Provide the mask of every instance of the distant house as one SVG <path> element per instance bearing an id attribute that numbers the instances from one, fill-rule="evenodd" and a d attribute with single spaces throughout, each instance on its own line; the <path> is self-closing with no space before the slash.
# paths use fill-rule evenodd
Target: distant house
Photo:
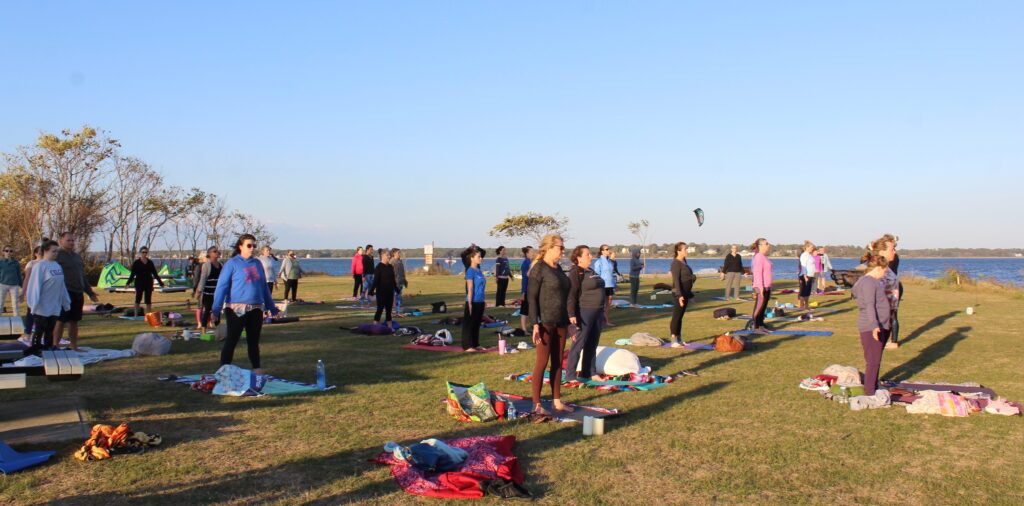
<path id="1" fill-rule="evenodd" d="M 630 252 L 628 247 L 622 247 L 620 251 L 621 254 L 629 254 Z"/>
<path id="2" fill-rule="evenodd" d="M 753 254 L 752 252 L 746 249 L 744 249 L 738 252 L 738 253 L 741 257 L 752 256 Z"/>
<path id="3" fill-rule="evenodd" d="M 718 251 L 717 250 L 712 248 L 704 251 L 703 254 L 708 255 L 717 255 L 718 253 Z"/>

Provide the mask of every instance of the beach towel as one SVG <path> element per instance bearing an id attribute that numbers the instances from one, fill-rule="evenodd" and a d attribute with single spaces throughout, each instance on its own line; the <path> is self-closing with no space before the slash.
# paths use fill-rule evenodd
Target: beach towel
<path id="1" fill-rule="evenodd" d="M 517 459 L 512 450 L 515 443 L 515 436 L 476 436 L 472 437 L 444 441 L 448 446 L 465 450 L 468 455 L 458 470 L 441 473 L 426 473 L 416 468 L 406 461 L 396 458 L 391 452 L 383 452 L 371 461 L 390 466 L 392 474 L 400 487 L 411 494 L 430 497 L 457 499 L 478 499 L 485 495 L 480 483 L 501 478 L 521 484 L 524 478 Z"/>
<path id="2" fill-rule="evenodd" d="M 630 374 L 618 376 L 607 376 L 601 381 L 586 380 L 582 381 L 563 381 L 562 386 L 568 388 L 591 388 L 612 391 L 645 391 L 663 387 L 674 380 L 669 376 L 661 376 L 645 374 Z M 506 375 L 506 380 L 531 383 L 533 377 L 532 373 Z M 544 384 L 550 384 L 550 373 L 544 372 Z M 533 409 L 528 404 L 528 409 Z M 517 404 L 516 409 L 520 409 Z"/>
<path id="3" fill-rule="evenodd" d="M 774 335 L 793 335 L 816 336 L 830 336 L 834 333 L 830 331 L 810 331 L 788 330 L 776 330 L 771 333 Z M 752 330 L 737 330 L 732 332 L 732 334 L 743 335 L 752 334 L 756 334 L 756 332 Z"/>
<path id="4" fill-rule="evenodd" d="M 118 316 L 118 318 L 128 320 L 140 321 L 145 320 L 145 316 L 130 316 L 120 315 L 122 316 Z"/>
<path id="5" fill-rule="evenodd" d="M 43 463 L 57 452 L 52 451 L 44 451 L 18 452 L 11 448 L 4 442 L 0 441 L 0 474 L 8 474 Z"/>
<path id="6" fill-rule="evenodd" d="M 337 388 L 333 384 L 323 388 L 321 388 L 314 384 L 310 384 L 276 377 L 268 375 L 264 375 L 266 381 L 259 394 L 275 396 L 302 393 L 320 392 Z M 171 376 L 156 378 L 161 381 L 170 381 L 191 386 L 197 385 L 206 378 L 212 380 L 214 376 L 206 375 L 192 375 L 177 377 L 179 376 L 169 375 Z"/>

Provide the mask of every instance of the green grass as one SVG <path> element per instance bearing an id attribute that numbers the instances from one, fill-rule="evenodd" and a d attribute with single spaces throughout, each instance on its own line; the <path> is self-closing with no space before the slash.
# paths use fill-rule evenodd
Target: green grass
<path id="1" fill-rule="evenodd" d="M 700 503 L 1020 503 L 1024 498 L 1021 418 L 981 414 L 958 419 L 908 414 L 900 407 L 858 413 L 797 388 L 799 381 L 834 363 L 863 367 L 853 304 L 847 297 L 818 297 L 826 307 L 839 310 L 821 322 L 778 325 L 835 331 L 832 337 L 765 336 L 758 339 L 759 351 L 727 355 L 709 351 L 631 348 L 660 375 L 695 369 L 701 374 L 650 392 L 564 391 L 562 397 L 573 402 L 621 409 L 625 414 L 607 420 L 605 436 L 584 439 L 578 424 L 460 423 L 446 416 L 441 400 L 446 380 L 463 383 L 485 381 L 490 388 L 528 396 L 530 384 L 504 381 L 504 375 L 531 370 L 534 353 L 508 355 L 443 353 L 401 349 L 407 338 L 358 336 L 337 328 L 369 321 L 334 308 L 337 298 L 351 293 L 350 280 L 315 276 L 301 281 L 302 298 L 328 300 L 325 306 L 293 306 L 298 323 L 265 327 L 262 349 L 265 371 L 278 376 L 313 382 L 315 360 L 323 359 L 336 390 L 320 394 L 242 399 L 203 395 L 180 385 L 155 381 L 157 375 L 211 373 L 217 369 L 219 342 L 176 341 L 169 356 L 122 359 L 90 366 L 78 382 L 54 383 L 31 377 L 27 389 L 0 391 L 0 406 L 11 400 L 70 395 L 80 396 L 93 423 L 128 423 L 138 431 L 161 433 L 165 444 L 143 455 L 82 463 L 71 458 L 76 442 L 45 447 L 60 451 L 50 464 L 0 478 L 0 503 L 148 504 L 243 503 L 331 504 L 357 502 L 380 504 L 436 502 L 401 492 L 385 467 L 368 462 L 386 442 L 492 434 L 514 434 L 528 486 L 545 504 Z M 883 377 L 948 382 L 977 381 L 1012 400 L 1024 401 L 1024 374 L 1020 366 L 1019 330 L 1024 324 L 1020 299 L 1007 294 L 950 292 L 909 284 L 901 311 L 904 346 L 883 356 Z M 713 320 L 712 310 L 732 304 L 707 300 L 721 293 L 718 279 L 701 279 L 695 289 L 703 291 L 684 321 L 684 339 L 708 341 L 716 334 L 744 324 Z M 670 310 L 615 309 L 603 345 L 642 330 L 666 338 Z M 86 316 L 81 344 L 103 348 L 128 348 L 135 333 L 147 330 L 143 323 Z M 428 309 L 438 299 L 460 308 L 462 280 L 457 277 L 415 277 L 405 305 Z M 182 295 L 157 296 L 163 310 L 183 306 Z M 402 320 L 434 331 L 430 315 Z M 236 363 L 248 368 L 244 347 L 238 348 Z M 107 295 L 103 300 L 125 304 L 128 295 Z M 645 279 L 642 291 L 648 297 L 655 278 Z M 484 331 L 484 345 L 494 345 L 494 333 Z M 507 317 L 511 310 L 487 310 L 490 315 Z M 740 302 L 738 311 L 749 314 L 751 302 Z M 975 316 L 963 314 L 967 305 L 976 306 Z M 794 295 L 782 295 L 781 302 L 795 302 Z"/>

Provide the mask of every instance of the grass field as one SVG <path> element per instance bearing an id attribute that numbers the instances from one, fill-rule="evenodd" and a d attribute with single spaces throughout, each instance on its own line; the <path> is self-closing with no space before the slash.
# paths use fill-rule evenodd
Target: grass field
<path id="1" fill-rule="evenodd" d="M 528 396 L 529 384 L 503 380 L 506 374 L 530 371 L 533 352 L 508 355 L 443 353 L 402 349 L 408 338 L 360 336 L 338 329 L 371 320 L 334 307 L 338 298 L 351 293 L 350 279 L 315 277 L 301 281 L 300 297 L 329 304 L 291 307 L 299 323 L 265 327 L 262 343 L 264 370 L 279 377 L 312 382 L 317 358 L 326 361 L 329 382 L 339 387 L 323 394 L 235 399 L 196 393 L 184 386 L 155 381 L 157 375 L 212 373 L 217 369 L 219 342 L 176 341 L 169 356 L 122 359 L 89 366 L 78 382 L 54 383 L 31 377 L 27 389 L 0 391 L 0 410 L 6 401 L 68 395 L 81 398 L 93 423 L 128 423 L 137 430 L 162 434 L 164 445 L 142 455 L 81 463 L 70 456 L 81 442 L 34 448 L 59 450 L 52 463 L 0 478 L 0 504 L 112 504 L 130 502 L 150 504 L 248 503 L 327 504 L 358 502 L 381 504 L 438 502 L 406 494 L 394 483 L 387 468 L 368 462 L 386 442 L 492 434 L 515 435 L 527 486 L 544 504 L 705 503 L 1023 503 L 1024 492 L 1021 418 L 979 414 L 964 419 L 908 414 L 902 407 L 856 412 L 796 387 L 799 381 L 835 363 L 864 368 L 856 332 L 854 303 L 847 297 L 817 297 L 824 307 L 839 310 L 819 322 L 776 325 L 836 332 L 832 337 L 763 336 L 757 339 L 758 351 L 735 354 L 654 348 L 631 348 L 659 375 L 694 369 L 701 374 L 653 391 L 612 393 L 593 390 L 562 390 L 567 401 L 623 410 L 624 414 L 607 420 L 605 436 L 584 439 L 579 424 L 461 423 L 446 416 L 441 400 L 446 380 L 464 383 L 483 381 L 492 389 Z M 904 346 L 883 356 L 883 378 L 951 382 L 978 381 L 1012 400 L 1024 401 L 1024 373 L 1020 343 L 1024 302 L 1009 294 L 980 294 L 932 289 L 922 284 L 910 284 L 900 311 Z M 721 292 L 721 281 L 701 278 L 695 289 L 702 292 L 684 322 L 684 339 L 707 342 L 717 333 L 742 327 L 743 322 L 713 320 L 712 310 L 732 304 L 708 300 Z M 140 322 L 86 316 L 81 345 L 123 349 L 146 327 Z M 642 330 L 666 338 L 670 310 L 613 309 L 612 320 L 619 325 L 604 332 L 602 345 Z M 405 306 L 429 309 L 429 302 L 444 300 L 461 309 L 462 280 L 456 277 L 413 277 Z M 184 307 L 184 295 L 156 296 L 162 310 Z M 401 319 L 432 331 L 434 315 Z M 127 304 L 129 295 L 104 295 L 104 302 Z M 641 294 L 648 301 L 655 278 L 645 279 Z M 483 345 L 495 345 L 494 333 L 483 332 Z M 249 367 L 241 345 L 235 363 Z M 493 316 L 507 317 L 511 310 L 487 310 Z M 751 302 L 740 302 L 739 313 L 750 313 Z M 795 302 L 795 295 L 781 295 L 781 302 Z M 965 306 L 976 306 L 975 315 L 965 315 Z"/>

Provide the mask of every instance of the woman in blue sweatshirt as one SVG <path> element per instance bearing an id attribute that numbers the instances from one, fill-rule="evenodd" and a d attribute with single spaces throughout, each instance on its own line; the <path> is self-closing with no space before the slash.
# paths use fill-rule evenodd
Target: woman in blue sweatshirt
<path id="1" fill-rule="evenodd" d="M 248 355 L 254 372 L 261 373 L 259 341 L 265 311 L 275 316 L 278 312 L 268 287 L 262 263 L 254 256 L 256 241 L 253 235 L 245 234 L 240 236 L 234 248 L 234 255 L 223 267 L 218 280 L 214 297 L 213 312 L 215 318 L 219 318 L 222 309 L 226 314 L 227 333 L 221 353 L 221 365 L 232 363 L 234 352 L 243 330 L 246 332 Z"/>

